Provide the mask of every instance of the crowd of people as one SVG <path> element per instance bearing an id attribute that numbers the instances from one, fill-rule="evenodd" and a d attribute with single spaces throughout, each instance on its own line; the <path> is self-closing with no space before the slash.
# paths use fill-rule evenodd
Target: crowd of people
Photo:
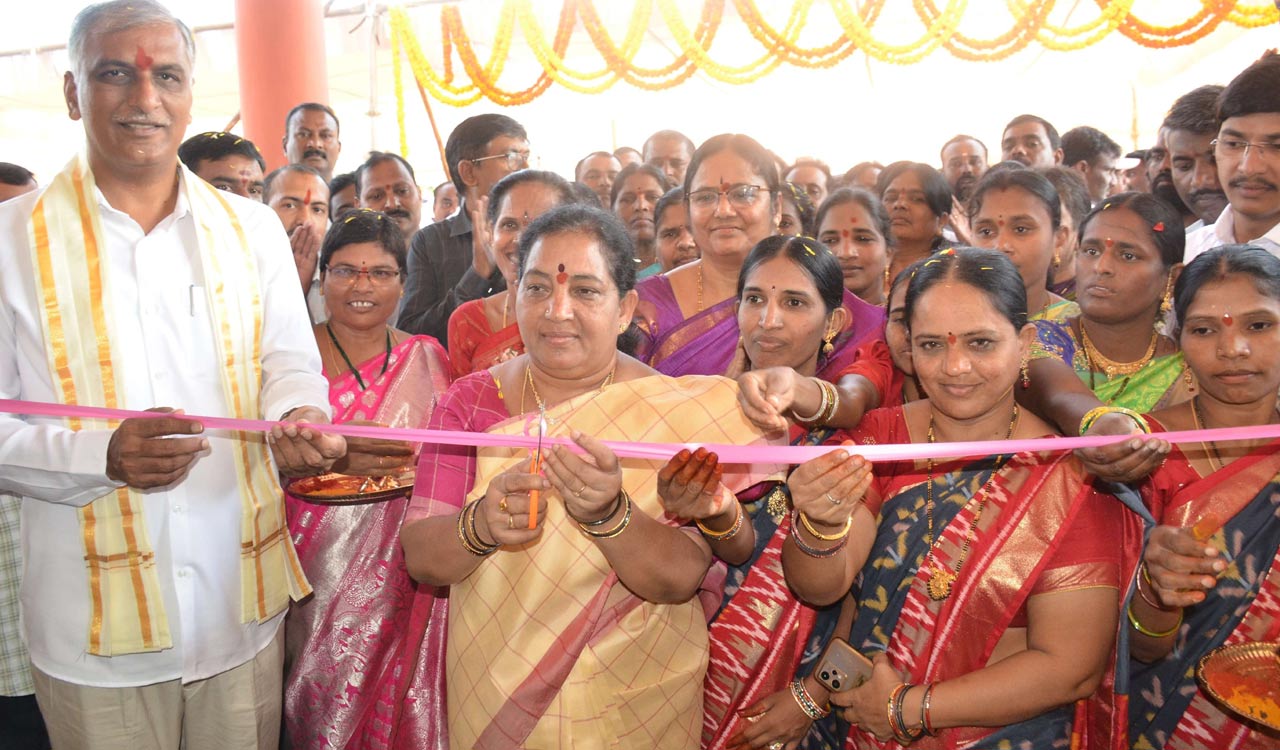
<path id="1" fill-rule="evenodd" d="M 1280 423 L 1280 56 L 1269 52 L 1225 85 L 1204 85 L 1173 101 L 1152 148 L 1128 154 L 1102 131 L 1018 115 L 1001 132 L 998 162 L 979 138 L 961 133 L 940 146 L 939 164 L 865 161 L 840 174 L 813 156 L 786 162 L 747 135 L 726 133 L 697 144 L 676 130 L 658 131 L 639 148 L 593 151 L 563 169 L 528 169 L 531 137 L 513 117 L 481 113 L 458 124 L 444 145 L 449 177 L 426 201 L 408 160 L 382 151 L 342 174 L 339 118 L 323 103 L 299 103 L 286 117 L 285 166 L 268 173 L 260 147 L 230 132 L 184 134 L 192 109 L 192 32 L 153 0 L 114 0 L 85 8 L 73 23 L 64 91 L 70 118 L 83 122 L 86 148 L 47 181 L 12 163 L 0 168 L 0 398 L 156 412 L 111 422 L 91 416 L 0 415 L 0 742 L 14 748 L 770 748 L 1276 748 L 1279 713 L 1257 722 L 1220 703 L 1196 683 L 1196 663 L 1222 645 L 1280 640 L 1280 439 L 1168 442 L 1161 433 Z M 1122 436 L 1102 447 L 952 457 L 943 444 L 1064 436 Z M 298 478 L 353 475 L 404 488 L 369 502 L 328 503 L 293 489 Z M 474 433 L 464 446 L 338 435 L 332 423 Z M 731 463 L 703 446 L 656 459 L 631 444 L 753 446 L 753 462 Z M 275 421 L 266 433 L 206 428 L 186 414 Z M 919 458 L 869 463 L 864 445 L 910 445 Z M 832 445 L 818 458 L 787 466 L 776 447 Z M 1278 713 L 1274 692 L 1252 698 Z"/>

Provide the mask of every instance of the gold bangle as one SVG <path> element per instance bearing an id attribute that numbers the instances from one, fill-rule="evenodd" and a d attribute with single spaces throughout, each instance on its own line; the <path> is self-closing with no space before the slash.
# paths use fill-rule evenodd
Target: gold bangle
<path id="1" fill-rule="evenodd" d="M 829 406 L 830 396 L 828 391 L 824 386 L 825 381 L 815 377 L 808 378 L 815 382 L 820 392 L 821 398 L 820 405 L 812 417 L 802 417 L 792 408 L 791 412 L 797 422 L 802 424 L 811 425 L 818 424 L 822 419 Z"/>
<path id="2" fill-rule="evenodd" d="M 829 393 L 830 408 L 819 421 L 819 424 L 825 425 L 830 423 L 838 411 L 840 403 L 840 397 L 837 387 L 829 382 L 820 380 L 822 387 Z"/>
<path id="3" fill-rule="evenodd" d="M 714 530 L 702 523 L 701 519 L 695 519 L 695 523 L 702 534 L 712 541 L 725 541 L 735 536 L 742 529 L 744 512 L 740 503 L 737 502 L 735 497 L 735 503 L 738 511 L 734 519 L 729 528 L 723 531 L 718 531 Z"/>
<path id="4" fill-rule="evenodd" d="M 464 548 L 467 552 L 480 557 L 487 556 L 497 551 L 501 545 L 497 544 L 490 545 L 480 539 L 475 529 L 475 515 L 479 499 L 464 506 L 459 513 L 457 525 L 458 536 Z"/>
<path id="5" fill-rule="evenodd" d="M 834 535 L 825 535 L 815 529 L 806 515 L 802 512 L 797 512 L 803 526 L 812 536 L 821 541 L 830 542 L 839 541 L 845 538 L 850 532 L 852 521 L 852 515 L 850 515 L 841 531 Z"/>
<path id="6" fill-rule="evenodd" d="M 1097 419 L 1109 413 L 1123 414 L 1133 420 L 1139 430 L 1145 434 L 1151 434 L 1149 426 L 1141 414 L 1131 409 L 1112 405 L 1102 405 L 1088 411 L 1081 420 L 1078 432 L 1082 437 Z"/>
<path id="7" fill-rule="evenodd" d="M 1149 637 L 1158 639 L 1168 637 L 1177 633 L 1183 622 L 1184 616 L 1184 611 L 1179 609 L 1177 621 L 1171 628 L 1165 631 L 1161 632 L 1149 630 L 1140 623 L 1133 611 L 1133 604 L 1132 600 L 1126 610 L 1126 614 L 1131 625 L 1140 633 Z"/>
<path id="8" fill-rule="evenodd" d="M 596 539 L 608 539 L 613 538 L 619 535 L 626 529 L 630 522 L 632 515 L 633 505 L 631 499 L 625 490 L 620 490 L 620 494 L 623 500 L 625 507 L 625 512 L 622 519 L 614 528 L 607 531 L 596 532 L 583 524 L 579 523 L 579 527 L 583 532 Z"/>

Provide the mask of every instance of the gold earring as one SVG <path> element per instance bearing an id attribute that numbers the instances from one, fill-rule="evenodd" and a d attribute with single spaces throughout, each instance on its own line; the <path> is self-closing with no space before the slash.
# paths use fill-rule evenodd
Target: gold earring
<path id="1" fill-rule="evenodd" d="M 824 344 L 822 348 L 822 353 L 826 356 L 830 356 L 834 349 L 832 342 L 836 334 L 834 331 L 828 331 L 824 338 Z"/>
<path id="2" fill-rule="evenodd" d="M 1029 359 L 1027 355 L 1023 355 L 1020 366 L 1021 380 L 1021 385 L 1024 390 L 1028 389 L 1030 385 L 1029 370 Z"/>
<path id="3" fill-rule="evenodd" d="M 1060 250 L 1055 248 L 1053 257 L 1052 262 L 1052 266 L 1055 271 L 1059 268 L 1061 263 Z"/>
<path id="4" fill-rule="evenodd" d="M 1173 274 L 1170 273 L 1167 280 L 1166 287 L 1163 294 L 1159 310 L 1162 317 L 1167 315 L 1171 309 L 1171 300 L 1173 284 Z"/>

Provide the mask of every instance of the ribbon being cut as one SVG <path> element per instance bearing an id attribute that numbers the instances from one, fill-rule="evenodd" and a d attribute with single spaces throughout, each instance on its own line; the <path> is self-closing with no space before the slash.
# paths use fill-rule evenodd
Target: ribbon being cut
<path id="1" fill-rule="evenodd" d="M 950 458 L 1028 452 L 1053 452 L 1105 446 L 1150 436 L 1124 435 L 1098 435 L 1094 436 L 994 441 L 970 441 L 928 444 L 837 446 L 745 446 L 713 444 L 605 443 L 620 457 L 666 461 L 682 449 L 704 448 L 718 455 L 721 463 L 732 464 L 782 463 L 798 465 L 834 450 L 847 450 L 874 462 L 902 461 L 929 458 Z M 539 438 L 536 419 L 530 419 L 523 435 L 501 435 L 467 432 L 378 427 L 345 424 L 316 426 L 325 432 L 350 437 L 362 437 L 456 446 L 538 448 Z M 32 416 L 113 420 L 167 417 L 172 419 L 173 414 L 4 399 L 0 399 L 0 412 Z M 1258 426 L 1161 432 L 1155 437 L 1173 444 L 1280 438 L 1280 424 Z M 261 432 L 270 430 L 278 422 L 184 414 L 179 417 L 200 423 L 207 429 Z M 581 452 L 574 443 L 562 439 L 546 439 L 541 442 L 545 450 L 557 444 Z"/>

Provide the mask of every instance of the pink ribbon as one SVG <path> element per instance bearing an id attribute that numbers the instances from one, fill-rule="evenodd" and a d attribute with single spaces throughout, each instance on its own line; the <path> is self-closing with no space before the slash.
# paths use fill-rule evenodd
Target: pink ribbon
<path id="1" fill-rule="evenodd" d="M 1062 437 L 993 441 L 973 441 L 927 444 L 824 446 L 748 446 L 694 443 L 689 444 L 639 443 L 604 441 L 618 456 L 666 461 L 681 449 L 704 448 L 717 454 L 721 463 L 742 464 L 799 464 L 838 449 L 860 455 L 873 462 L 994 455 L 1027 452 L 1053 452 L 1110 445 L 1145 436 L 1125 435 Z M 0 399 L 0 412 L 33 416 L 119 420 L 135 418 L 174 417 L 200 423 L 207 429 L 266 432 L 282 422 L 128 410 Z M 534 448 L 537 443 L 536 435 L 514 435 L 337 424 L 326 424 L 317 429 L 349 437 L 362 437 L 456 446 Z M 1154 436 L 1171 443 L 1268 439 L 1280 437 L 1280 425 L 1255 426 L 1167 432 Z M 560 438 L 544 440 L 544 444 L 561 444 L 580 451 L 572 441 Z"/>

